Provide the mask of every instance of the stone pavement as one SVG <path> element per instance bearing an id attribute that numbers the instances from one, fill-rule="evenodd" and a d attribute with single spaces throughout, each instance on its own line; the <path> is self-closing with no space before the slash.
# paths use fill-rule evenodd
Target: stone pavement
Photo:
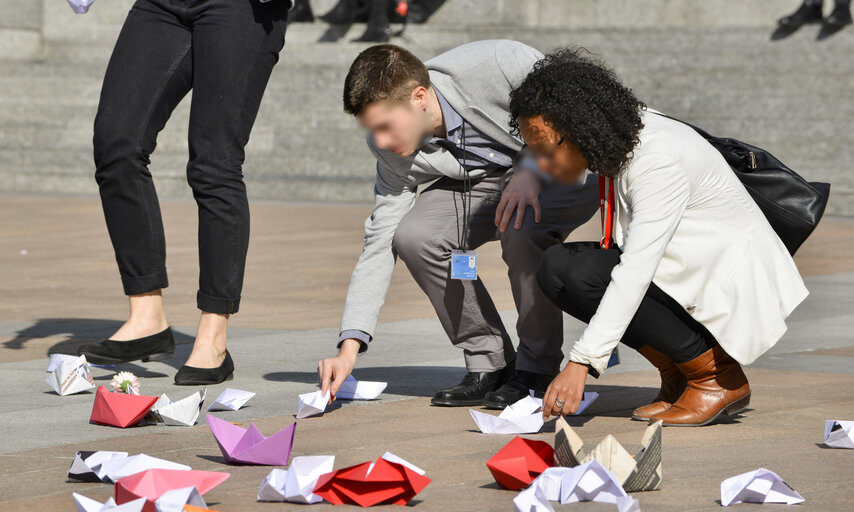
<path id="1" fill-rule="evenodd" d="M 122 430 L 87 423 L 94 394 L 56 397 L 43 384 L 46 353 L 74 351 L 75 345 L 108 336 L 121 321 L 126 308 L 97 199 L 86 198 L 24 197 L 0 197 L 0 426 L 0 511 L 73 510 L 72 491 L 104 500 L 113 492 L 110 485 L 66 482 L 65 473 L 77 449 L 142 452 L 191 465 L 195 469 L 230 472 L 231 478 L 205 496 L 211 507 L 221 511 L 296 509 L 296 505 L 257 503 L 254 494 L 270 467 L 227 467 L 204 421 L 192 428 L 146 426 Z M 635 494 L 645 511 L 718 510 L 720 480 L 762 466 L 777 472 L 808 500 L 795 510 L 849 510 L 854 496 L 854 452 L 821 448 L 824 419 L 854 419 L 854 318 L 854 248 L 853 221 L 827 218 L 796 258 L 812 294 L 791 318 L 789 332 L 775 348 L 746 370 L 753 388 L 751 409 L 727 423 L 696 429 L 664 429 L 664 481 L 660 491 Z M 464 373 L 460 353 L 448 343 L 427 302 L 402 266 L 398 266 L 374 345 L 359 361 L 356 378 L 388 381 L 388 388 L 379 401 L 341 404 L 323 416 L 298 420 L 294 455 L 335 454 L 336 468 L 373 459 L 388 450 L 424 468 L 433 481 L 412 503 L 416 511 L 512 510 L 513 492 L 498 489 L 483 463 L 511 438 L 478 434 L 466 408 L 430 408 L 429 397 L 434 390 L 456 383 Z M 234 381 L 207 389 L 213 399 L 226 385 L 259 393 L 241 411 L 216 413 L 220 417 L 246 425 L 252 420 L 267 435 L 293 422 L 297 394 L 315 389 L 317 359 L 331 355 L 349 272 L 360 250 L 362 220 L 368 213 L 367 207 L 258 203 L 253 204 L 253 230 L 242 309 L 233 319 L 229 347 L 238 365 Z M 160 363 L 120 365 L 141 377 L 143 393 L 181 398 L 195 390 L 171 385 L 172 376 L 189 352 L 197 316 L 193 301 L 196 276 L 195 217 L 193 203 L 168 201 L 163 203 L 171 287 L 165 292 L 171 322 L 180 333 L 176 359 Z M 582 439 L 593 444 L 610 432 L 628 446 L 637 446 L 645 425 L 628 420 L 631 409 L 654 396 L 658 376 L 637 354 L 623 350 L 623 363 L 587 387 L 602 395 L 585 415 L 571 419 Z M 513 325 L 512 301 L 496 243 L 482 249 L 482 275 L 509 325 Z M 610 511 L 614 507 L 598 504 L 575 504 L 558 510 Z M 598 229 L 595 220 L 574 233 L 573 239 L 592 239 Z M 566 340 L 577 337 L 584 325 L 566 317 Z M 107 383 L 113 370 L 93 369 L 98 383 Z M 539 434 L 526 437 L 551 441 L 552 422 Z M 776 510 L 775 506 L 743 505 L 735 509 Z"/>

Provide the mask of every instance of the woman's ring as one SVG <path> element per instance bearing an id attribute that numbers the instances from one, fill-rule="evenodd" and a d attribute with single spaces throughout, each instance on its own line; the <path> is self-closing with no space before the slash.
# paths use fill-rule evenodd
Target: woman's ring
<path id="1" fill-rule="evenodd" d="M 555 403 L 558 407 L 562 409 L 564 407 L 565 401 L 562 399 L 556 399 Z"/>

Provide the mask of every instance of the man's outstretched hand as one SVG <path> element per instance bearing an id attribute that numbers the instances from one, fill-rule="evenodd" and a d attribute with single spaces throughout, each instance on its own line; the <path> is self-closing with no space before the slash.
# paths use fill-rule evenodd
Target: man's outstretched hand
<path id="1" fill-rule="evenodd" d="M 531 206 L 534 213 L 534 221 L 538 224 L 541 220 L 541 209 L 539 201 L 539 195 L 541 191 L 541 185 L 539 177 L 527 170 L 518 170 L 509 181 L 501 196 L 495 215 L 495 224 L 502 233 L 506 231 L 513 216 L 515 213 L 515 222 L 513 227 L 517 230 L 521 229 L 524 219 L 527 207 Z"/>
<path id="2" fill-rule="evenodd" d="M 343 383 L 353 371 L 358 353 L 360 348 L 361 342 L 355 339 L 347 339 L 342 342 L 338 355 L 335 357 L 322 360 L 318 363 L 318 374 L 322 395 L 330 390 L 330 398 L 329 403 L 335 400 L 337 392 Z"/>

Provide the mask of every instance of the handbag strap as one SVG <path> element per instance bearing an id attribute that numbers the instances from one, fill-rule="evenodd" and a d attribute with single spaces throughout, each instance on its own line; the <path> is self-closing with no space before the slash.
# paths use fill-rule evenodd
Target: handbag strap
<path id="1" fill-rule="evenodd" d="M 600 247 L 604 249 L 610 249 L 613 243 L 614 207 L 614 182 L 612 178 L 607 178 L 603 176 L 599 176 L 600 202 L 600 208 L 602 237 L 600 241 Z"/>

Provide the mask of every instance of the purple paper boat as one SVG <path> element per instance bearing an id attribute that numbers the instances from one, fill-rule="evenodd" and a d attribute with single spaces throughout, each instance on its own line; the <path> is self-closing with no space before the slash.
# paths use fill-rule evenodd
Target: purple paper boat
<path id="1" fill-rule="evenodd" d="M 291 452 L 295 433 L 296 422 L 270 436 L 265 438 L 253 423 L 246 429 L 208 414 L 206 418 L 209 427 L 218 444 L 225 459 L 228 464 L 238 465 L 242 464 L 261 465 L 286 466 Z"/>

